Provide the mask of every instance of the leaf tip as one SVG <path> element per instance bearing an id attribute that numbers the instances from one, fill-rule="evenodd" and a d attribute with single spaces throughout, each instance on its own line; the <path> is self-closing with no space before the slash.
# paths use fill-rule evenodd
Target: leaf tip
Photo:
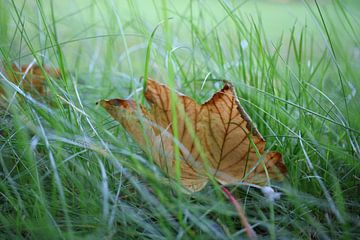
<path id="1" fill-rule="evenodd" d="M 231 89 L 233 89 L 233 87 L 232 83 L 227 80 L 222 80 L 222 81 L 224 84 L 223 88 L 220 90 L 221 92 Z"/>
<path id="2" fill-rule="evenodd" d="M 270 168 L 274 168 L 272 167 L 276 168 L 274 169 L 276 176 L 275 178 L 280 179 L 282 179 L 285 174 L 287 174 L 287 169 L 282 157 L 281 153 L 272 151 L 273 152 L 268 152 L 266 156 L 266 166 L 267 164 Z"/>
<path id="3" fill-rule="evenodd" d="M 101 100 L 96 103 L 98 106 L 98 104 L 102 106 L 103 108 L 107 109 L 107 110 L 112 108 L 119 107 L 122 109 L 126 109 L 128 110 L 136 108 L 136 104 L 133 100 L 115 99 L 112 99 L 108 100 Z"/>

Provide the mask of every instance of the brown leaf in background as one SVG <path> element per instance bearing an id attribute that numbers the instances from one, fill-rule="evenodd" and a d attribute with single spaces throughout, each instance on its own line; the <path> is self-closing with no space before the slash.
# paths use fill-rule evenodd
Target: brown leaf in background
<path id="1" fill-rule="evenodd" d="M 143 150 L 149 153 L 157 164 L 168 172 L 169 176 L 175 176 L 175 167 L 174 144 L 178 144 L 180 152 L 181 183 L 191 191 L 200 191 L 209 181 L 207 171 L 211 174 L 222 184 L 229 184 L 241 181 L 262 185 L 266 184 L 268 177 L 272 179 L 281 180 L 286 172 L 286 168 L 282 160 L 281 154 L 277 152 L 269 152 L 264 155 L 265 142 L 262 136 L 253 125 L 250 119 L 238 101 L 233 87 L 228 83 L 210 99 L 202 105 L 197 104 L 194 100 L 181 94 L 177 94 L 177 104 L 178 142 L 173 139 L 173 124 L 170 101 L 170 89 L 164 85 L 148 79 L 145 95 L 146 100 L 150 103 L 151 108 L 148 112 L 143 106 L 139 106 L 132 100 L 113 99 L 108 101 L 101 99 L 100 104 L 111 114 L 113 118 L 120 122 L 138 143 Z"/>
<path id="2" fill-rule="evenodd" d="M 46 84 L 45 77 L 39 65 L 35 64 L 31 66 L 27 65 L 21 65 L 20 70 L 16 64 L 12 64 L 11 67 L 12 68 L 4 66 L 5 69 L 4 72 L 9 80 L 14 83 L 18 85 L 26 92 L 34 94 L 39 94 L 42 96 L 46 96 Z M 42 67 L 48 75 L 53 78 L 60 78 L 61 76 L 59 69 L 52 68 L 45 66 Z M 3 91 L 0 87 L 0 93 L 3 93 Z M 24 77 L 25 74 L 25 79 Z"/>

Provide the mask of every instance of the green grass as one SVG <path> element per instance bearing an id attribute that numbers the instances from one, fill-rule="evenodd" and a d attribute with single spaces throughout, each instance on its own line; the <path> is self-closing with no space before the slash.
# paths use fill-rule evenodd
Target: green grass
<path id="1" fill-rule="evenodd" d="M 141 101 L 141 76 L 148 76 L 171 85 L 201 103 L 221 86 L 220 79 L 227 79 L 235 86 L 241 103 L 267 140 L 267 149 L 281 151 L 289 173 L 284 183 L 272 183 L 274 188 L 282 194 L 281 200 L 268 202 L 258 189 L 239 185 L 228 187 L 243 205 L 249 221 L 260 238 L 281 239 L 354 239 L 360 237 L 360 136 L 360 20 L 360 9 L 358 1 L 319 1 L 319 7 L 312 1 L 290 1 L 286 4 L 262 1 L 43 1 L 0 1 L 0 47 L 3 64 L 14 62 L 28 64 L 33 61 L 60 68 L 63 76 L 62 81 L 47 77 L 47 85 L 52 101 L 29 95 L 0 75 L 0 83 L 6 90 L 10 105 L 0 109 L 0 239 L 28 238 L 33 239 L 121 238 L 188 239 L 235 239 L 247 238 L 234 207 L 216 185 L 210 184 L 200 192 L 188 195 L 149 160 L 123 128 L 94 103 L 101 99 L 116 97 L 124 98 L 136 91 L 135 98 Z"/>

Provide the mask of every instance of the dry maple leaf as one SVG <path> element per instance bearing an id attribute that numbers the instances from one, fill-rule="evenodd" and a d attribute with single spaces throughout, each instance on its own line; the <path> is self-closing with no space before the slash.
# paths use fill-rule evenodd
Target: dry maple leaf
<path id="1" fill-rule="evenodd" d="M 229 184 L 239 182 L 244 182 L 262 185 L 267 184 L 268 178 L 272 179 L 281 180 L 286 172 L 286 168 L 282 160 L 281 154 L 277 152 L 265 152 L 265 140 L 253 125 L 249 117 L 239 103 L 232 85 L 228 83 L 205 103 L 200 105 L 190 98 L 181 94 L 177 93 L 177 108 L 178 140 L 174 139 L 172 114 L 170 100 L 170 88 L 149 79 L 145 92 L 145 97 L 151 106 L 149 111 L 132 100 L 113 99 L 100 101 L 101 106 L 105 108 L 132 136 L 144 151 L 148 152 L 159 166 L 167 171 L 170 176 L 175 176 L 175 165 L 174 144 L 179 146 L 180 156 L 181 183 L 188 189 L 192 191 L 200 191 L 209 180 L 210 173 L 222 184 Z"/>
<path id="2" fill-rule="evenodd" d="M 21 86 L 24 90 L 24 91 L 32 93 L 36 93 L 36 92 L 42 96 L 46 96 L 46 84 L 45 77 L 40 66 L 36 64 L 31 66 L 27 65 L 21 65 L 20 70 L 16 64 L 11 64 L 11 68 L 4 65 L 6 75 L 10 81 Z M 53 78 L 61 78 L 60 69 L 51 68 L 43 65 L 43 68 L 48 75 Z M 0 93 L 4 92 L 0 87 Z"/>

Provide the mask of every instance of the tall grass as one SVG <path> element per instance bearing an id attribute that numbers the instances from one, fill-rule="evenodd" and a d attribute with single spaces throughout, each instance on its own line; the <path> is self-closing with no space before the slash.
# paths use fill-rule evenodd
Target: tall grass
<path id="1" fill-rule="evenodd" d="M 6 91 L 7 106 L 1 108 L 0 125 L 0 233 L 2 239 L 25 238 L 37 239 L 76 238 L 232 239 L 245 238 L 246 234 L 234 208 L 218 186 L 211 183 L 202 191 L 187 196 L 176 181 L 171 181 L 140 149 L 117 122 L 113 121 L 105 111 L 94 104 L 100 99 L 133 95 L 141 102 L 141 76 L 148 76 L 174 87 L 201 103 L 221 86 L 221 78 L 231 81 L 237 90 L 240 101 L 267 140 L 267 148 L 282 152 L 289 172 L 284 183 L 272 183 L 276 191 L 282 192 L 281 199 L 272 203 L 257 189 L 240 185 L 229 186 L 231 191 L 243 205 L 249 222 L 259 237 L 275 239 L 354 239 L 359 236 L 360 156 L 359 138 L 360 130 L 360 80 L 360 40 L 359 9 L 357 3 L 336 0 L 324 2 L 310 1 L 290 3 L 295 10 L 304 13 L 304 18 L 288 19 L 293 27 L 280 30 L 263 21 L 280 12 L 266 12 L 267 3 L 258 2 L 258 12 L 249 13 L 243 10 L 255 3 L 232 1 L 97 1 L 4 1 L 0 2 L 0 48 L 3 64 L 15 63 L 26 64 L 34 61 L 61 69 L 62 79 L 45 78 L 51 100 L 32 96 L 11 82 L 3 73 L 0 77 L 0 83 Z"/>

